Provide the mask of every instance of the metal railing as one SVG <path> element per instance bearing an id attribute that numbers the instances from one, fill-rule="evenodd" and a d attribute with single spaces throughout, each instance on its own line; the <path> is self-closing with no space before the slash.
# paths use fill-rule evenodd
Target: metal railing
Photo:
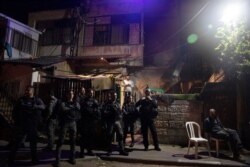
<path id="1" fill-rule="evenodd" d="M 9 123 L 13 123 L 12 115 L 12 111 L 15 103 L 17 99 L 19 96 L 19 90 L 20 82 L 18 81 L 11 81 L 13 82 L 0 83 L 0 113 Z"/>

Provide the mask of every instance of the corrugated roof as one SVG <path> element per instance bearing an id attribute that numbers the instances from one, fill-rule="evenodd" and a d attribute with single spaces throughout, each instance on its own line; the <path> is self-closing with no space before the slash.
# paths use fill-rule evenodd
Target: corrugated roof
<path id="1" fill-rule="evenodd" d="M 37 33 L 41 34 L 41 32 L 37 30 L 36 29 L 31 27 L 16 20 L 2 13 L 0 13 L 0 17 L 2 17 L 11 21 L 19 25 L 21 25 L 21 26 L 26 28 L 30 30 L 31 31 L 33 31 Z"/>
<path id="2" fill-rule="evenodd" d="M 3 63 L 7 63 L 16 64 L 29 65 L 33 67 L 43 67 L 48 66 L 62 62 L 66 60 L 66 58 L 61 56 L 45 56 L 41 57 L 32 59 L 16 59 L 4 60 L 0 62 Z"/>

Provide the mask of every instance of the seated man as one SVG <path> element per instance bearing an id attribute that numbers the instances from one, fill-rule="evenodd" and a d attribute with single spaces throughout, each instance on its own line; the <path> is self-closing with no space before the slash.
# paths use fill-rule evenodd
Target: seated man
<path id="1" fill-rule="evenodd" d="M 239 160 L 240 158 L 240 154 L 249 154 L 249 151 L 245 150 L 242 145 L 241 141 L 238 134 L 235 130 L 227 128 L 224 128 L 222 124 L 216 114 L 216 110 L 214 109 L 210 109 L 209 112 L 209 117 L 206 118 L 204 124 L 205 131 L 211 135 L 213 137 L 219 139 L 223 139 L 229 141 L 233 152 L 233 157 L 235 160 Z"/>

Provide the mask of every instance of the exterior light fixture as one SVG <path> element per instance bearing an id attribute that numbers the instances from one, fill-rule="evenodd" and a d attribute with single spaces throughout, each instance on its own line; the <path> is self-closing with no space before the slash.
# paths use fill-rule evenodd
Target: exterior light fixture
<path id="1" fill-rule="evenodd" d="M 221 11 L 223 11 L 222 16 L 220 20 L 221 21 L 225 24 L 228 25 L 234 25 L 238 22 L 244 18 L 244 15 L 246 11 L 246 7 L 247 5 L 243 2 L 245 1 L 241 0 L 233 3 L 231 3 L 225 6 L 224 10 Z"/>

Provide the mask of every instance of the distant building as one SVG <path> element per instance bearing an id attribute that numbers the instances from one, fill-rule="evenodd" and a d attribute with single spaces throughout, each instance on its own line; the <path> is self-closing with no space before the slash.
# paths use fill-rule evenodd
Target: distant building
<path id="1" fill-rule="evenodd" d="M 35 12 L 29 14 L 29 25 L 43 32 L 40 43 L 39 56 L 50 56 L 57 55 L 78 57 L 78 63 L 83 63 L 90 59 L 101 59 L 108 62 L 113 65 L 118 65 L 141 66 L 143 65 L 143 19 L 143 0 L 129 0 L 107 1 L 103 1 L 93 0 L 89 5 L 89 11 L 82 12 L 81 6 L 71 9 Z"/>
<path id="2" fill-rule="evenodd" d="M 1 43 L 0 48 L 0 60 L 1 64 L 0 77 L 1 84 L 0 85 L 2 88 L 4 84 L 4 87 L 15 87 L 14 92 L 18 94 L 22 92 L 23 88 L 27 85 L 32 84 L 32 79 L 37 78 L 38 73 L 29 62 L 32 60 L 37 58 L 37 53 L 39 37 L 41 33 L 35 29 L 28 26 L 1 13 L 0 14 L 0 39 Z M 15 94 L 14 97 L 18 97 Z"/>
<path id="3" fill-rule="evenodd" d="M 30 58 L 34 58 L 37 56 L 37 52 L 39 37 L 40 32 L 35 29 L 28 26 L 9 17 L 1 13 L 0 14 L 0 34 L 1 46 L 0 59 L 2 60 L 21 59 Z"/>
<path id="4" fill-rule="evenodd" d="M 28 26 L 1 13 L 0 14 L 0 109 L 5 117 L 9 120 L 11 120 L 12 103 L 22 94 L 23 94 L 26 86 L 34 83 L 32 82 L 37 82 L 40 80 L 39 75 L 39 71 L 34 67 L 38 64 L 32 64 L 31 62 L 37 58 L 37 53 L 39 37 L 41 33 L 35 29 Z"/>
<path id="5" fill-rule="evenodd" d="M 144 50 L 143 29 L 143 0 L 128 0 L 106 1 L 93 0 L 86 4 L 81 4 L 74 8 L 46 11 L 42 11 L 34 12 L 29 14 L 29 25 L 42 32 L 40 39 L 38 53 L 39 57 L 51 57 L 58 56 L 66 59 L 65 63 L 55 67 L 53 71 L 53 78 L 62 81 L 63 78 L 78 79 L 80 83 L 82 80 L 91 79 L 91 83 L 90 86 L 98 90 L 110 88 L 115 88 L 115 84 L 120 82 L 122 73 L 126 67 L 143 67 L 143 54 Z M 74 83 L 76 88 L 80 88 L 78 83 Z M 99 77 L 103 78 L 101 82 Z"/>

